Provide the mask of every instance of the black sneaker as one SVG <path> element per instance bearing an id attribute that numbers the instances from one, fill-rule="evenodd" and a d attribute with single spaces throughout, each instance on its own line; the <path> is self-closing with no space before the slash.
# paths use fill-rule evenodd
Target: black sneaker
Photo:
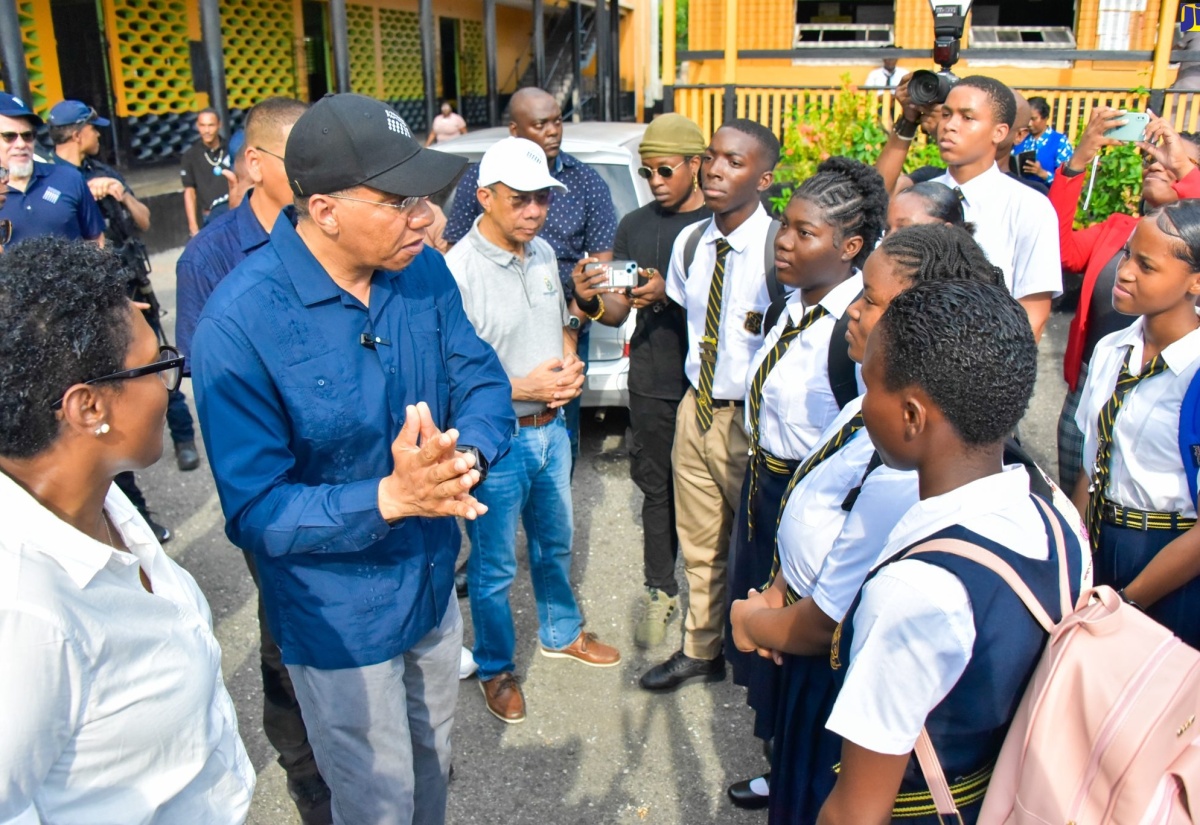
<path id="1" fill-rule="evenodd" d="M 153 520 L 149 512 L 142 512 L 143 517 L 160 544 L 165 544 L 171 539 L 173 535 L 171 530 Z"/>
<path id="2" fill-rule="evenodd" d="M 188 441 L 184 442 L 175 442 L 174 447 L 177 464 L 180 471 L 192 471 L 198 468 L 200 464 L 200 458 L 194 441 Z"/>
<path id="3" fill-rule="evenodd" d="M 719 682 L 725 678 L 725 660 L 723 655 L 719 654 L 712 660 L 695 659 L 687 656 L 681 651 L 677 651 L 671 658 L 646 672 L 640 679 L 641 686 L 645 689 L 655 691 L 663 691 L 672 690 L 690 681 L 699 680 L 706 682 Z"/>
<path id="4" fill-rule="evenodd" d="M 332 825 L 333 821 L 331 810 L 331 793 L 320 774 L 295 777 L 289 776 L 287 782 L 287 790 L 297 807 L 303 825 Z"/>

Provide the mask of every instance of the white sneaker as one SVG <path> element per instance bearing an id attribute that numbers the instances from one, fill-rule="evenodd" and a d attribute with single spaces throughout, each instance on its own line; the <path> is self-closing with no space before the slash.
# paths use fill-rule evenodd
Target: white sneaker
<path id="1" fill-rule="evenodd" d="M 460 680 L 466 679 L 473 675 L 478 669 L 478 665 L 473 656 L 472 651 L 464 646 L 461 648 L 460 659 L 459 676 Z"/>

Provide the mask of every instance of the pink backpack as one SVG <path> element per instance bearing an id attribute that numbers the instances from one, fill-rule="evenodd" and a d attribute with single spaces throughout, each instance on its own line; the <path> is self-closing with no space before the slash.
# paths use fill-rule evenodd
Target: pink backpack
<path id="1" fill-rule="evenodd" d="M 1072 612 L 1064 542 L 1056 535 L 1064 619 L 1056 625 L 1027 586 L 1007 563 L 977 545 L 954 540 L 936 540 L 914 548 L 910 554 L 935 551 L 966 557 L 998 573 L 1051 636 L 1021 702 L 994 769 L 978 821 L 982 825 L 1197 825 L 1200 817 L 1200 654 L 1104 585 L 1083 592 Z M 940 816 L 959 816 L 927 731 L 923 730 L 915 751 Z"/>

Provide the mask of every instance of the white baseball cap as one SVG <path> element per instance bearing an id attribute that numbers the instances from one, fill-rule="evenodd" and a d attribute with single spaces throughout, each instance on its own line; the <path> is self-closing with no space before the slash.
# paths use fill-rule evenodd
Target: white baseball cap
<path id="1" fill-rule="evenodd" d="M 508 137 L 493 145 L 480 159 L 478 184 L 481 188 L 500 182 L 519 192 L 532 192 L 553 188 L 566 192 L 568 188 L 550 175 L 545 153 L 539 145 L 527 139 L 515 137 Z"/>

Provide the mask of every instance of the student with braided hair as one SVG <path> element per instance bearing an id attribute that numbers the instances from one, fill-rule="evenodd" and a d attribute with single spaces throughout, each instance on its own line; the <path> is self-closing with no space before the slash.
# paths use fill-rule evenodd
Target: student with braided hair
<path id="1" fill-rule="evenodd" d="M 1139 219 L 1135 216 L 1115 212 L 1103 221 L 1077 230 L 1073 223 L 1086 178 L 1085 172 L 1103 147 L 1121 143 L 1104 135 L 1105 130 L 1124 123 L 1119 111 L 1109 107 L 1096 107 L 1072 158 L 1060 167 L 1050 189 L 1049 200 L 1057 213 L 1062 267 L 1067 272 L 1082 273 L 1083 278 L 1077 311 L 1071 322 L 1064 358 L 1064 376 L 1069 386 L 1058 424 L 1058 453 L 1060 481 L 1064 489 L 1073 490 L 1082 459 L 1083 437 L 1074 420 L 1090 360 L 1098 341 L 1106 335 L 1129 326 L 1134 318 L 1114 310 L 1111 296 L 1122 251 Z M 1188 198 L 1200 198 L 1200 134 L 1176 133 L 1166 122 L 1155 117 L 1148 126 L 1144 148 L 1141 198 L 1145 212 Z"/>
<path id="2" fill-rule="evenodd" d="M 874 447 L 861 424 L 861 395 L 846 406 L 825 431 L 785 490 L 770 587 L 761 593 L 754 590 L 731 606 L 732 642 L 742 651 L 773 654 L 779 662 L 770 781 L 771 823 L 812 823 L 835 778 L 830 769 L 837 760 L 838 741 L 823 730 L 835 694 L 828 658 L 833 633 L 896 521 L 917 499 L 915 475 L 882 467 L 874 457 Z M 1004 277 L 965 230 L 940 223 L 908 227 L 887 235 L 862 268 L 863 292 L 847 311 L 849 356 L 860 364 L 869 334 L 893 298 L 916 283 L 955 280 L 1002 286 Z M 763 777 L 739 785 L 762 787 Z"/>
<path id="3" fill-rule="evenodd" d="M 793 473 L 841 408 L 859 394 L 855 365 L 845 353 L 846 310 L 861 292 L 861 267 L 884 232 L 888 197 L 882 179 L 876 169 L 849 158 L 834 157 L 822 162 L 815 174 L 797 187 L 786 209 L 775 243 L 775 266 L 780 283 L 795 290 L 781 301 L 779 316 L 750 365 L 747 377 L 745 420 L 751 454 L 733 539 L 729 566 L 730 598 L 739 598 L 751 588 L 761 586 L 770 572 L 781 498 Z M 748 699 L 757 712 L 754 735 L 768 742 L 774 734 L 776 666 L 753 655 L 736 651 L 726 634 L 726 657 L 733 665 L 735 682 L 751 687 Z M 765 795 L 739 785 L 729 790 L 736 805 L 762 807 Z"/>
<path id="4" fill-rule="evenodd" d="M 934 223 L 940 223 L 963 227 L 973 234 L 974 225 L 966 222 L 962 202 L 948 185 L 931 181 L 926 181 L 913 185 L 894 194 L 888 206 L 887 217 L 887 231 L 892 232 L 907 226 Z"/>

